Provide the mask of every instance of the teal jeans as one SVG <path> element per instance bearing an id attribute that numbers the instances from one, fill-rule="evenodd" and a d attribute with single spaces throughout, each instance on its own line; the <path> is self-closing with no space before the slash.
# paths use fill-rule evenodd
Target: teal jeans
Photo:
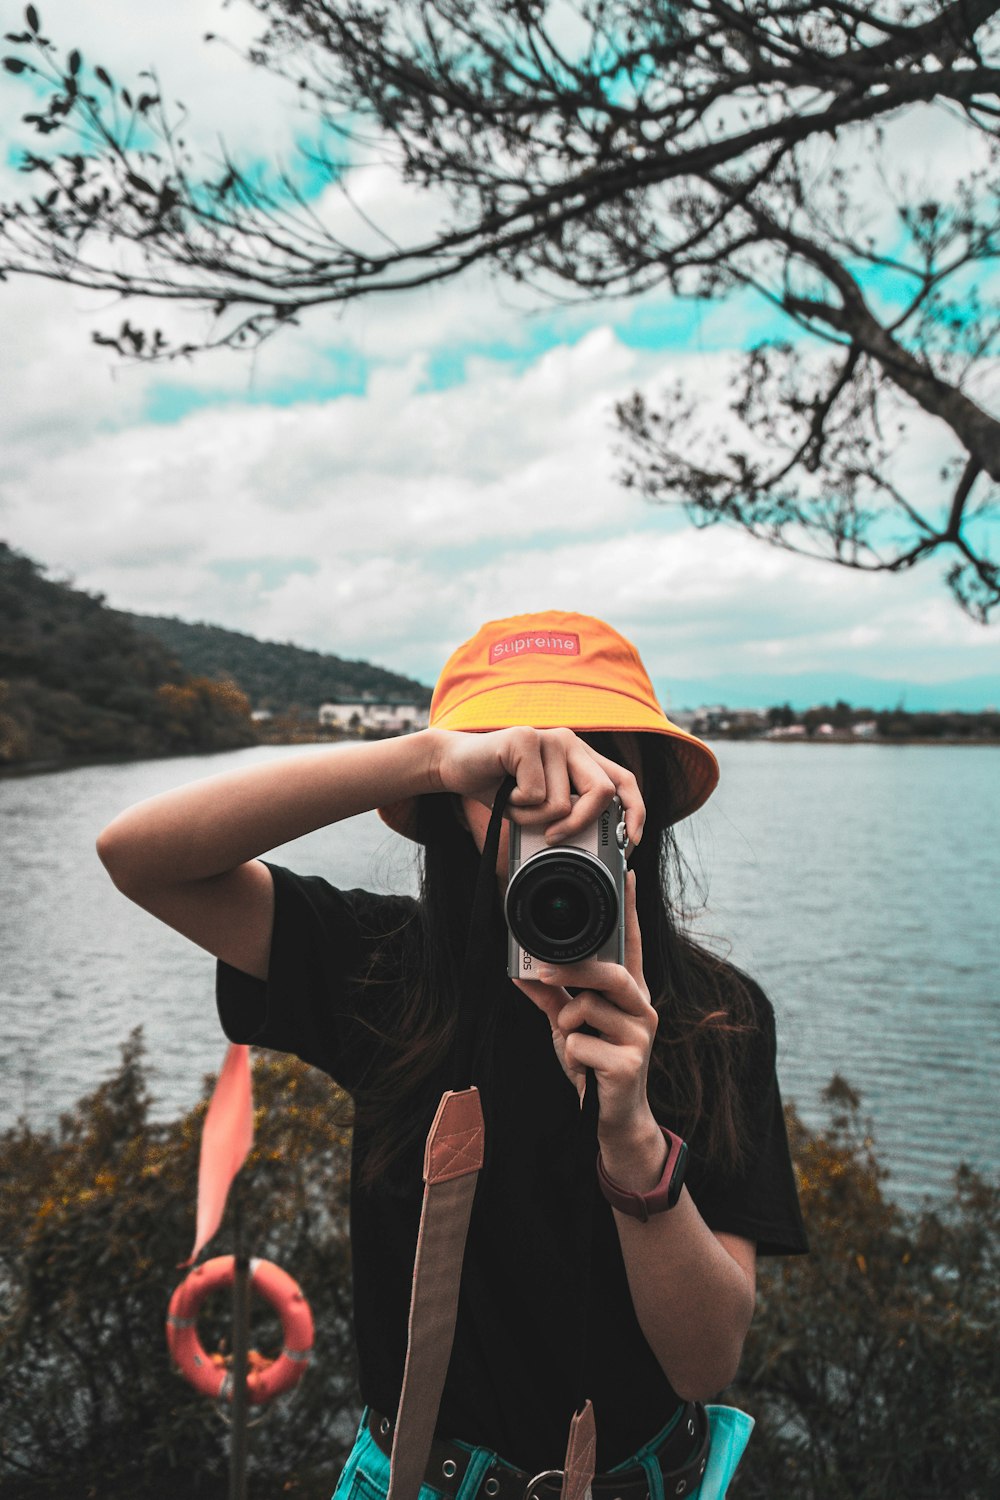
<path id="1" fill-rule="evenodd" d="M 711 1405 L 706 1408 L 711 1428 L 711 1447 L 706 1471 L 698 1488 L 688 1493 L 686 1500 L 722 1500 L 748 1441 L 754 1420 L 735 1408 Z M 354 1445 L 346 1461 L 332 1500 L 385 1500 L 389 1489 L 390 1461 L 375 1442 L 367 1428 L 368 1406 L 362 1412 Z M 663 1493 L 662 1476 L 655 1453 L 681 1417 L 679 1410 L 658 1433 L 632 1455 L 607 1472 L 613 1474 L 642 1466 L 648 1478 L 650 1500 L 672 1500 Z M 456 1500 L 471 1500 L 486 1469 L 505 1462 L 491 1450 L 458 1441 L 458 1445 L 472 1455 Z M 440 1492 L 425 1484 L 420 1487 L 419 1500 L 441 1500 Z"/>

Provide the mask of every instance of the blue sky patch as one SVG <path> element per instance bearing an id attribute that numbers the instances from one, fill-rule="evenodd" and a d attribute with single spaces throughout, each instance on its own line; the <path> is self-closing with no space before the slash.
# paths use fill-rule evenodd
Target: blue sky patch
<path id="1" fill-rule="evenodd" d="M 311 576 L 319 572 L 319 560 L 309 557 L 278 558 L 267 556 L 218 560 L 209 563 L 207 568 L 223 582 L 241 584 L 252 576 L 259 578 L 262 587 L 268 591 L 278 588 L 290 578 L 297 575 Z"/>

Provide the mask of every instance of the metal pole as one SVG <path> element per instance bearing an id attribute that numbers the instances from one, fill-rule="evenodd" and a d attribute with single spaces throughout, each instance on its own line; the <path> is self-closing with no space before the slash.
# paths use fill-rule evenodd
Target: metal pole
<path id="1" fill-rule="evenodd" d="M 242 1192 L 238 1180 L 233 1183 L 234 1207 L 235 1273 L 233 1287 L 231 1451 L 229 1500 L 246 1500 L 247 1416 L 247 1389 L 250 1291 L 249 1256 L 245 1253 Z"/>

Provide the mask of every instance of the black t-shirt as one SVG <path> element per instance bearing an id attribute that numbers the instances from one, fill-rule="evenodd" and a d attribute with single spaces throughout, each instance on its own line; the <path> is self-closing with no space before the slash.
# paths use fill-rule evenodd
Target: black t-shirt
<path id="1" fill-rule="evenodd" d="M 576 1227 L 579 1210 L 578 1144 L 581 1117 L 577 1093 L 557 1062 L 546 1017 L 508 979 L 500 963 L 489 1100 L 485 1099 L 488 1169 L 477 1188 L 465 1253 L 454 1344 L 438 1417 L 436 1435 L 486 1446 L 530 1473 L 561 1464 L 578 1390 L 578 1296 Z M 391 984 L 364 982 L 387 933 L 401 956 L 419 933 L 414 900 L 336 889 L 324 880 L 270 864 L 275 890 L 275 911 L 268 980 L 259 981 L 219 961 L 216 1000 L 228 1038 L 293 1054 L 327 1073 L 345 1089 L 372 1083 L 387 1052 L 378 1030 L 391 1035 L 398 992 Z M 598 1437 L 597 1472 L 614 1467 L 660 1430 L 680 1403 L 640 1330 L 632 1303 L 613 1211 L 600 1192 L 595 1171 L 587 1392 L 593 1403 Z M 423 1131 L 403 1167 L 413 1191 L 379 1186 L 367 1192 L 350 1187 L 354 1317 L 361 1399 L 379 1412 L 395 1414 L 402 1385 L 412 1276 L 423 1191 Z M 760 989 L 750 984 L 760 1025 L 746 1079 L 750 1170 L 735 1179 L 708 1168 L 692 1136 L 687 1186 L 708 1227 L 756 1240 L 759 1255 L 807 1251 L 774 1067 L 774 1012 Z M 428 1128 L 440 1093 L 455 1081 L 443 1076 L 429 1104 Z M 367 1142 L 356 1126 L 353 1147 L 355 1164 Z"/>

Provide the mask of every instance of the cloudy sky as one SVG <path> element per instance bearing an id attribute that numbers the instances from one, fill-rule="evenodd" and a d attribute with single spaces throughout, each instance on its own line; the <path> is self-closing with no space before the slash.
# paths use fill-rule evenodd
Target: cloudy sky
<path id="1" fill-rule="evenodd" d="M 881 679 L 892 702 L 902 685 L 1000 677 L 1000 629 L 976 627 L 949 600 L 936 563 L 901 578 L 857 574 L 777 552 L 731 531 L 696 532 L 679 513 L 649 505 L 617 484 L 612 404 L 638 387 L 652 394 L 682 373 L 708 415 L 717 408 L 735 353 L 768 326 L 753 305 L 677 306 L 661 295 L 576 309 L 545 308 L 476 272 L 437 290 L 317 312 L 249 357 L 225 353 L 154 368 L 130 367 L 89 341 L 92 329 L 114 330 L 125 314 L 112 298 L 20 277 L 0 288 L 0 446 L 0 537 L 118 607 L 200 620 L 375 662 L 431 682 L 448 651 L 486 619 L 539 608 L 579 609 L 606 617 L 639 645 L 663 697 L 676 705 L 716 684 L 782 679 L 793 698 L 850 689 L 859 677 Z M 155 62 L 166 94 L 191 106 L 190 139 L 217 153 L 220 134 L 237 157 L 293 156 L 306 124 L 285 92 L 222 46 L 201 43 L 207 29 L 245 40 L 255 29 L 251 7 L 196 0 L 142 8 L 141 28 L 124 0 L 40 0 L 47 34 L 125 79 Z M 356 199 L 383 224 L 431 220 L 437 205 L 402 189 L 388 172 L 370 167 L 353 182 Z M 22 194 L 30 181 L 16 173 L 29 91 L 7 74 L 0 93 L 3 198 Z M 926 425 L 901 457 L 900 473 L 916 499 L 924 495 L 948 444 Z M 921 172 L 947 171 L 947 130 L 929 120 L 914 141 Z M 192 315 L 156 313 L 165 326 L 182 328 Z M 986 680 L 976 689 L 981 707 L 1000 695 Z M 17 25 L 17 7 L 4 6 L 5 26 Z"/>

